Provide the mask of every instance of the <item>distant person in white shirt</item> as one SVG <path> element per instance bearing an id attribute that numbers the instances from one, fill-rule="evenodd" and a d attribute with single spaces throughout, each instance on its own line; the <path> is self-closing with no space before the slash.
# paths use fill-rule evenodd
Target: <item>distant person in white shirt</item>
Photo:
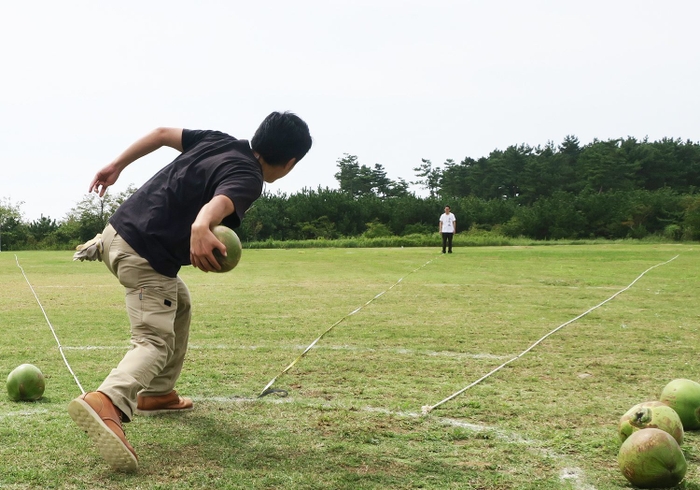
<path id="1" fill-rule="evenodd" d="M 456 217 L 451 212 L 450 206 L 446 206 L 444 212 L 439 219 L 439 231 L 442 235 L 442 253 L 446 253 L 446 248 L 448 253 L 452 253 L 452 245 L 453 237 L 456 231 Z"/>

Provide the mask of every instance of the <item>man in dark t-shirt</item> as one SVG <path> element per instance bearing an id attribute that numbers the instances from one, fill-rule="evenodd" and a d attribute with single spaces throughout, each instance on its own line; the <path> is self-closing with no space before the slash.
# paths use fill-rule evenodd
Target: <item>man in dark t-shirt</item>
<path id="1" fill-rule="evenodd" d="M 216 248 L 225 256 L 227 248 L 213 234 L 212 227 L 221 224 L 234 228 L 239 226 L 248 208 L 261 195 L 263 182 L 272 182 L 288 174 L 312 146 L 307 124 L 294 114 L 273 112 L 264 120 L 249 143 L 217 131 L 199 131 L 171 128 L 160 128 L 141 138 L 96 174 L 90 186 L 101 197 L 129 164 L 163 146 L 171 147 L 182 152 L 175 160 L 158 172 L 118 208 L 99 239 L 100 257 L 125 288 L 127 311 L 130 319 L 132 347 L 95 392 L 86 393 L 72 401 L 67 408 L 71 417 L 94 441 L 103 457 L 115 470 L 137 471 L 138 463 L 136 453 L 125 437 L 122 422 L 130 421 L 134 413 L 146 415 L 187 411 L 193 408 L 193 400 L 180 396 L 174 389 L 185 357 L 189 333 L 191 300 L 188 289 L 178 275 L 181 266 L 190 264 L 206 272 L 220 270 L 213 252 Z"/>
<path id="2" fill-rule="evenodd" d="M 117 210 L 110 220 L 119 235 L 143 257 L 147 259 L 155 270 L 166 276 L 175 277 L 181 266 L 190 264 L 190 230 L 200 209 L 216 195 L 227 196 L 234 205 L 234 213 L 223 218 L 222 224 L 234 228 L 238 227 L 251 203 L 261 195 L 263 184 L 262 169 L 247 140 L 238 140 L 226 134 L 214 131 L 193 131 L 185 129 L 181 134 L 183 153 L 167 166 L 152 177 Z"/>

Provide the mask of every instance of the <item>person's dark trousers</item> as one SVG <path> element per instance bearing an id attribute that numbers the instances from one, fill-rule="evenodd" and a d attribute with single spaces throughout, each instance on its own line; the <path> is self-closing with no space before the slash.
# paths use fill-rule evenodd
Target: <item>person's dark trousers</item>
<path id="1" fill-rule="evenodd" d="M 454 233 L 442 233 L 442 253 L 445 253 L 447 248 L 448 253 L 452 253 L 452 245 L 453 237 Z"/>

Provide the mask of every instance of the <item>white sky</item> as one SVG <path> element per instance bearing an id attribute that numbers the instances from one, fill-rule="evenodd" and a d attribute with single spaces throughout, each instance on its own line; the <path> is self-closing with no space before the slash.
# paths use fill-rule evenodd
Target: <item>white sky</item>
<path id="1" fill-rule="evenodd" d="M 653 140 L 668 137 L 700 141 L 700 3 L 696 0 L 492 0 L 486 1 L 408 0 L 132 1 L 36 1 L 0 2 L 0 197 L 20 205 L 27 221 L 43 215 L 59 220 L 84 196 L 94 173 L 139 137 L 158 125 L 219 130 L 247 140 L 271 110 L 292 110 L 308 122 L 315 142 L 311 151 L 290 175 L 267 189 L 295 192 L 305 187 L 336 187 L 336 161 L 346 153 L 357 155 L 361 165 L 383 164 L 391 179 L 415 180 L 414 169 L 424 157 L 439 165 L 447 159 L 477 158 L 514 144 L 544 145 L 573 133 L 584 145 L 592 140 L 631 136 Z M 131 183 L 138 186 L 177 155 L 172 149 L 162 149 L 129 166 L 113 189 L 118 193 Z"/>

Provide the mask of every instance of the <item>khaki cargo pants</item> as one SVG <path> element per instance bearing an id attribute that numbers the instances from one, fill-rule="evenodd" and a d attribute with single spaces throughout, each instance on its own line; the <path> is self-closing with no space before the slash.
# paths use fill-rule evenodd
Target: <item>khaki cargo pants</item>
<path id="1" fill-rule="evenodd" d="M 191 302 L 188 288 L 180 278 L 171 278 L 158 273 L 120 237 L 112 226 L 108 224 L 102 235 L 104 247 L 103 259 L 108 268 L 125 288 L 126 296 L 126 306 L 131 326 L 131 348 L 116 368 L 112 370 L 98 389 L 109 397 L 124 414 L 126 419 L 130 420 L 136 407 L 137 394 L 150 395 L 163 395 L 172 391 L 180 374 L 187 348 L 191 315 Z"/>

